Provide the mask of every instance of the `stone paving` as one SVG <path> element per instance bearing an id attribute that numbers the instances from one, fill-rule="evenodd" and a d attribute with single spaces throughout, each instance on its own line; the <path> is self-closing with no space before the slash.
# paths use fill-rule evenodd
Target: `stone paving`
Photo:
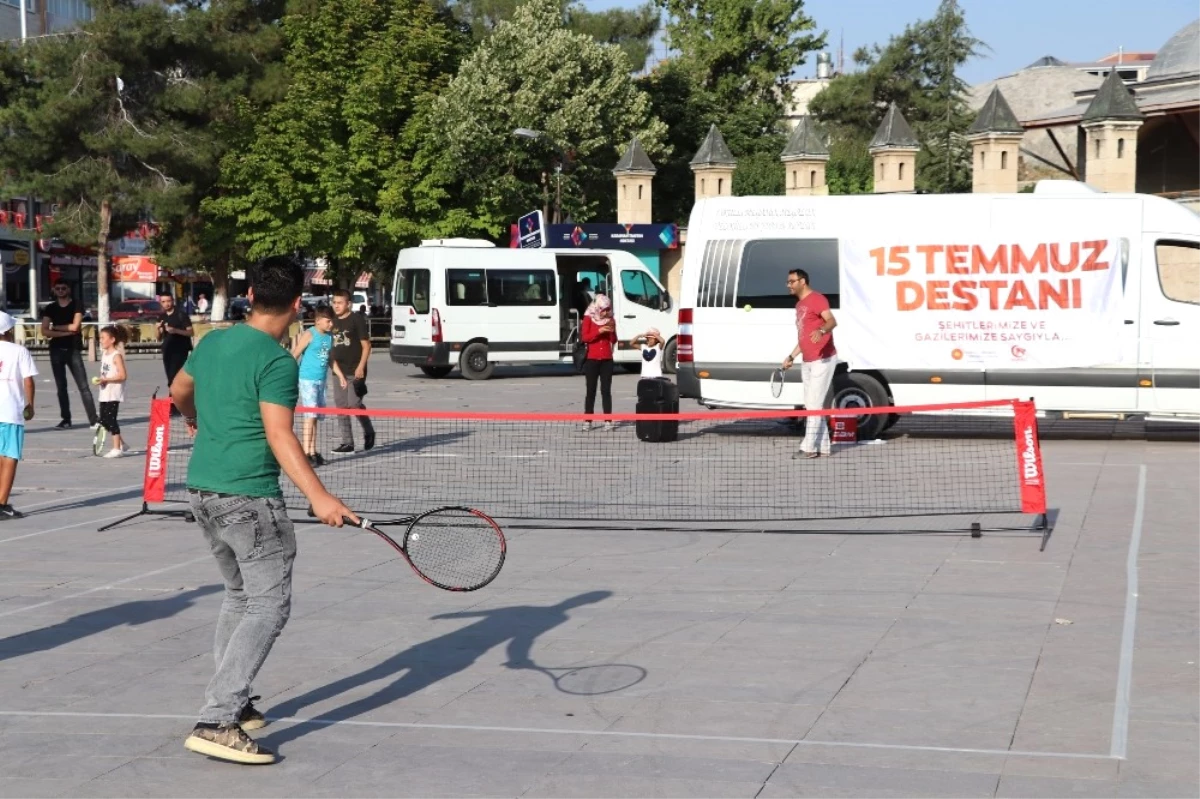
<path id="1" fill-rule="evenodd" d="M 92 457 L 86 427 L 60 433 L 47 362 L 38 399 L 12 502 L 29 517 L 0 524 L 0 796 L 485 796 L 489 797 L 1092 796 L 1194 797 L 1200 793 L 1198 574 L 1200 567 L 1200 446 L 1133 425 L 1105 434 L 1058 425 L 1043 447 L 1056 528 L 1045 553 L 1025 534 L 870 536 L 836 532 L 800 535 L 689 531 L 512 530 L 506 568 L 492 587 L 457 596 L 429 588 L 370 534 L 301 525 L 293 615 L 254 686 L 273 724 L 255 735 L 282 755 L 273 767 L 240 767 L 211 761 L 182 749 L 212 668 L 210 642 L 221 596 L 216 569 L 193 525 L 148 516 L 100 534 L 95 528 L 140 507 L 141 456 L 112 461 Z M 372 406 L 513 410 L 579 410 L 583 380 L 560 368 L 501 368 L 492 381 L 431 380 L 379 357 L 372 362 Z M 158 362 L 136 358 L 123 422 L 138 453 L 144 450 L 147 398 L 162 379 Z M 634 376 L 617 376 L 617 411 L 632 410 Z"/>

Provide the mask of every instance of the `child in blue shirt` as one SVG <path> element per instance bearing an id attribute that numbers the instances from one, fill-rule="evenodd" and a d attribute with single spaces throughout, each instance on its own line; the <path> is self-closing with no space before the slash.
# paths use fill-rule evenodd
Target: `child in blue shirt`
<path id="1" fill-rule="evenodd" d="M 330 353 L 333 341 L 332 332 L 334 313 L 326 306 L 316 309 L 313 327 L 303 333 L 295 342 L 292 349 L 292 355 L 299 360 L 299 406 L 306 408 L 322 408 L 326 406 L 325 397 L 326 375 L 330 365 Z M 303 449 L 313 467 L 319 467 L 326 462 L 316 448 L 317 412 L 306 411 L 299 414 L 304 420 L 302 440 Z M 332 368 L 342 387 L 346 386 L 346 380 L 337 363 L 333 361 Z"/>

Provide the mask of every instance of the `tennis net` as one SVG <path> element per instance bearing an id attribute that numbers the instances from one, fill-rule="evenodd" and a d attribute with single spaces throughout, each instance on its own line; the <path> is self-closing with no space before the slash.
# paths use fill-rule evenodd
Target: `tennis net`
<path id="1" fill-rule="evenodd" d="M 972 519 L 984 514 L 1036 514 L 1045 520 L 1046 502 L 1036 412 L 1032 402 L 1005 401 L 872 409 L 864 413 L 887 414 L 889 425 L 877 440 L 855 440 L 859 418 L 842 411 L 705 411 L 653 416 L 630 414 L 599 415 L 317 410 L 317 448 L 327 462 L 316 471 L 329 490 L 358 512 L 376 520 L 406 516 L 444 505 L 471 506 L 499 519 L 625 523 L 737 523 L 956 516 Z M 177 416 L 164 427 L 168 405 L 153 411 L 147 469 L 148 502 L 187 502 L 186 473 L 192 443 Z M 834 441 L 828 457 L 799 458 L 806 428 L 815 424 L 830 427 Z M 639 438 L 639 426 L 665 421 L 679 425 L 675 440 L 649 441 Z M 342 420 L 348 418 L 356 440 L 354 452 L 336 453 Z M 288 508 L 303 512 L 309 504 L 285 476 L 284 493 Z M 358 416 L 368 416 L 375 430 L 374 448 L 365 452 Z M 155 418 L 168 443 L 155 448 Z M 302 435 L 303 420 L 298 409 L 297 434 Z"/>

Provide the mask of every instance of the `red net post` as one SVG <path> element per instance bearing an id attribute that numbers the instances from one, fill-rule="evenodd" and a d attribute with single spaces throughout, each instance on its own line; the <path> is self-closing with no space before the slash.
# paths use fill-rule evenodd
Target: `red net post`
<path id="1" fill-rule="evenodd" d="M 1033 401 L 1014 401 L 1014 428 L 1016 445 L 1017 463 L 1022 513 L 1045 514 L 1047 510 L 1045 478 L 1039 440 L 1036 408 Z"/>

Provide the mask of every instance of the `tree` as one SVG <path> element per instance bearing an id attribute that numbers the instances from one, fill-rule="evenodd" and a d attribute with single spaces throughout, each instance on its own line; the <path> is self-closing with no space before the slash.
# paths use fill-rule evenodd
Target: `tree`
<path id="1" fill-rule="evenodd" d="M 558 0 L 530 0 L 519 7 L 510 21 L 503 22 L 464 62 L 446 90 L 433 103 L 421 127 L 425 132 L 417 165 L 425 177 L 415 191 L 426 235 L 441 236 L 469 234 L 499 235 L 518 216 L 540 206 L 549 214 L 551 196 L 561 179 L 562 206 L 567 215 L 578 221 L 614 214 L 613 167 L 626 144 L 636 134 L 651 157 L 663 152 L 665 126 L 651 115 L 649 98 L 635 86 L 623 51 L 566 29 Z M 547 134 L 535 140 L 515 138 L 513 130 L 524 127 Z M 562 164 L 561 146 L 570 163 Z M 559 176 L 554 169 L 560 165 L 566 167 Z"/>
<path id="2" fill-rule="evenodd" d="M 596 12 L 589 11 L 580 1 L 564 0 L 561 4 L 564 21 L 569 30 L 588 35 L 601 43 L 619 45 L 626 54 L 633 69 L 638 72 L 643 69 L 651 51 L 652 42 L 659 29 L 659 12 L 652 2 L 633 8 L 612 8 Z M 456 19 L 471 31 L 476 41 L 482 41 L 502 22 L 509 20 L 524 0 L 457 0 L 450 5 Z"/>
<path id="3" fill-rule="evenodd" d="M 181 9 L 177 18 L 179 73 L 203 89 L 203 103 L 193 109 L 192 122 L 198 144 L 193 170 L 188 177 L 189 194 L 176 215 L 159 210 L 154 215 L 159 233 L 150 240 L 159 264 L 177 270 L 207 271 L 213 280 L 212 319 L 224 319 L 230 269 L 244 259 L 245 248 L 238 243 L 236 219 L 201 212 L 201 203 L 207 198 L 220 196 L 221 159 L 234 148 L 248 149 L 254 135 L 255 121 L 275 102 L 280 100 L 286 88 L 282 38 L 278 23 L 284 12 L 283 0 L 211 0 L 203 5 Z"/>
<path id="4" fill-rule="evenodd" d="M 177 26 L 164 6 L 135 4 L 132 0 L 97 0 L 96 17 L 79 35 L 61 36 L 1 51 L 0 124 L 9 134 L 0 142 L 0 161 L 8 194 L 31 195 L 58 204 L 59 210 L 42 235 L 94 248 L 97 257 L 98 311 L 101 323 L 109 321 L 109 278 L 107 248 L 110 239 L 135 227 L 153 209 L 174 213 L 184 201 L 189 188 L 181 177 L 192 171 L 197 145 L 188 123 L 189 112 L 201 101 L 199 88 L 180 76 L 176 51 Z"/>
<path id="5" fill-rule="evenodd" d="M 829 128 L 836 141 L 869 141 L 891 102 L 895 102 L 923 144 L 917 163 L 916 184 L 920 191 L 956 192 L 970 190 L 970 153 L 963 137 L 972 119 L 966 100 L 966 85 L 956 71 L 985 45 L 970 35 L 963 13 L 954 0 L 942 0 L 934 18 L 908 25 L 902 35 L 892 38 L 886 46 L 860 50 L 854 55 L 860 71 L 836 77 L 811 103 L 811 109 Z M 831 170 L 836 162 L 831 155 Z"/>
<path id="6" fill-rule="evenodd" d="M 654 113 L 668 125 L 673 156 L 660 165 L 655 181 L 656 205 L 667 218 L 684 224 L 694 201 L 693 179 L 689 163 L 711 123 L 717 125 L 738 162 L 732 189 L 735 194 L 783 194 L 785 173 L 779 158 L 788 137 L 781 121 L 783 114 L 782 90 L 791 74 L 804 62 L 807 53 L 824 46 L 824 34 L 813 35 L 814 21 L 803 13 L 803 0 L 656 0 L 668 17 L 665 27 L 667 44 L 680 54 L 642 79 L 640 85 L 652 96 Z"/>
<path id="7" fill-rule="evenodd" d="M 430 93 L 438 89 L 456 62 L 463 42 L 427 0 L 342 0 L 336 3 L 296 0 L 282 22 L 290 82 L 281 100 L 270 107 L 253 127 L 253 134 L 222 158 L 221 194 L 204 201 L 203 211 L 233 223 L 250 259 L 295 251 L 328 258 L 334 278 L 344 282 L 393 258 L 397 247 L 407 243 L 395 215 L 404 212 L 403 192 L 397 195 L 394 182 L 407 180 L 411 172 L 406 128 Z"/>

